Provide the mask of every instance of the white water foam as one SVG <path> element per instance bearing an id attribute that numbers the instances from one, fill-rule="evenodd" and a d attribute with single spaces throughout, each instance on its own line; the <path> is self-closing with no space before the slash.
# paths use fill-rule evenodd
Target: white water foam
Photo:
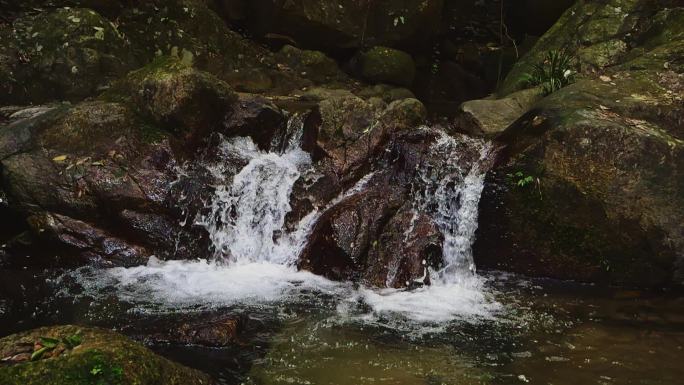
<path id="1" fill-rule="evenodd" d="M 284 227 L 285 217 L 290 210 L 290 196 L 293 186 L 303 170 L 309 167 L 311 163 L 310 155 L 297 147 L 290 147 L 282 154 L 260 151 L 249 138 L 236 138 L 226 144 L 231 152 L 240 154 L 249 160 L 248 164 L 232 178 L 232 184 L 222 184 L 217 187 L 211 206 L 211 214 L 198 222 L 207 229 L 218 257 L 228 259 L 231 263 L 270 262 L 281 265 L 292 263 L 298 254 L 297 242 L 286 234 L 278 237 Z"/>
<path id="2" fill-rule="evenodd" d="M 472 249 L 478 224 L 479 203 L 488 167 L 486 163 L 492 154 L 493 148 L 488 142 L 463 136 L 457 140 L 442 131 L 437 131 L 439 138 L 431 147 L 432 156 L 417 170 L 420 188 L 414 192 L 414 212 L 429 212 L 444 236 L 443 251 L 444 267 L 438 271 L 431 271 L 432 285 L 410 291 L 394 289 L 373 290 L 364 288 L 358 291 L 358 299 L 372 308 L 375 315 L 382 316 L 397 314 L 418 322 L 442 322 L 454 319 L 489 319 L 501 309 L 501 305 L 496 302 L 487 294 L 483 279 L 475 273 Z M 470 151 L 471 161 L 461 159 L 466 149 Z"/>
<path id="3" fill-rule="evenodd" d="M 79 281 L 89 294 L 102 293 L 114 288 L 119 299 L 136 305 L 139 311 L 153 311 L 198 310 L 238 304 L 254 304 L 274 302 L 293 297 L 302 291 L 310 290 L 328 294 L 342 290 L 341 285 L 311 273 L 297 270 L 289 266 L 266 262 L 244 263 L 231 266 L 212 261 L 160 261 L 153 257 L 145 266 L 99 270 L 82 269 L 77 276 Z"/>
<path id="4" fill-rule="evenodd" d="M 335 283 L 307 272 L 296 271 L 296 259 L 315 221 L 325 210 L 312 212 L 300 222 L 298 229 L 290 233 L 284 231 L 285 216 L 290 210 L 290 195 L 295 182 L 311 163 L 309 156 L 295 145 L 280 153 L 261 152 L 248 138 L 234 139 L 226 143 L 227 149 L 247 161 L 247 165 L 229 181 L 221 165 L 215 165 L 212 171 L 217 178 L 226 178 L 226 182 L 219 185 L 210 208 L 212 214 L 197 221 L 209 231 L 217 259 L 213 261 L 162 261 L 152 258 L 146 266 L 100 270 L 83 270 L 76 275 L 78 281 L 90 294 L 113 289 L 120 299 L 139 304 L 144 310 L 149 302 L 155 308 L 192 309 L 239 304 L 255 304 L 292 300 L 305 291 L 332 294 L 339 300 L 338 314 L 355 319 L 372 320 L 394 315 L 420 323 L 439 323 L 455 319 L 477 320 L 491 317 L 498 309 L 498 304 L 487 295 L 482 282 L 474 273 L 470 249 L 477 224 L 477 208 L 485 171 L 480 165 L 488 153 L 488 146 L 483 142 L 466 143 L 482 153 L 464 168 L 457 163 L 460 148 L 450 136 L 443 133 L 432 149 L 445 159 L 444 165 L 426 165 L 419 173 L 428 194 L 416 198 L 415 210 L 425 210 L 429 207 L 438 207 L 431 213 L 445 235 L 444 256 L 446 266 L 441 272 L 433 272 L 433 286 L 410 291 L 387 289 L 352 288 L 349 283 Z M 327 207 L 360 190 L 371 180 L 370 174 L 346 193 L 333 200 Z M 438 175 L 429 175 L 428 170 L 442 170 Z"/>

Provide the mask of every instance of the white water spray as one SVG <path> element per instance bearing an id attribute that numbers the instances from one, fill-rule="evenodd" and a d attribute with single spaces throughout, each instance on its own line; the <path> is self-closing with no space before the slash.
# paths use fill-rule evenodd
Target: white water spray
<path id="1" fill-rule="evenodd" d="M 211 206 L 211 214 L 197 222 L 206 228 L 217 256 L 228 259 L 232 264 L 239 263 L 267 262 L 283 265 L 293 264 L 298 252 L 298 242 L 283 232 L 285 217 L 290 210 L 290 197 L 293 186 L 303 171 L 311 165 L 310 155 L 297 147 L 290 147 L 282 154 L 260 151 L 249 138 L 238 138 L 226 143 L 230 151 L 245 155 L 250 162 L 232 178 L 232 183 L 221 184 L 217 188 Z"/>
<path id="2" fill-rule="evenodd" d="M 82 274 L 79 279 L 84 287 L 97 290 L 114 287 L 121 298 L 145 306 L 146 301 L 155 303 L 155 309 L 162 307 L 198 309 L 220 305 L 259 303 L 292 300 L 302 291 L 330 293 L 340 299 L 339 314 L 357 319 L 377 316 L 395 315 L 421 322 L 440 322 L 458 318 L 486 318 L 499 306 L 487 298 L 482 289 L 482 282 L 475 274 L 470 250 L 477 225 L 477 208 L 486 169 L 483 164 L 491 149 L 485 142 L 464 137 L 457 140 L 441 132 L 430 150 L 434 152 L 417 172 L 417 185 L 422 186 L 415 191 L 414 211 L 430 213 L 444 235 L 444 269 L 433 273 L 433 285 L 410 292 L 391 289 L 354 289 L 349 283 L 335 283 L 309 273 L 296 271 L 295 263 L 315 222 L 325 210 L 348 196 L 361 191 L 372 179 L 372 173 L 360 180 L 355 186 L 332 201 L 326 207 L 308 214 L 294 231 L 286 232 L 285 219 L 290 210 L 290 196 L 297 179 L 311 167 L 311 160 L 308 154 L 300 149 L 297 140 L 292 140 L 283 153 L 260 151 L 249 138 L 234 138 L 223 143 L 223 151 L 229 159 L 240 159 L 245 166 L 239 171 L 230 169 L 231 162 L 207 166 L 216 179 L 217 188 L 206 215 L 197 219 L 196 223 L 206 228 L 210 236 L 215 260 L 162 262 L 152 258 L 148 265 L 134 268 L 117 268 L 91 274 Z M 374 311 L 369 314 L 355 306 L 360 300 Z"/>
<path id="3" fill-rule="evenodd" d="M 472 247 L 478 225 L 479 203 L 488 166 L 487 162 L 491 158 L 493 146 L 484 140 L 462 136 L 457 139 L 438 130 L 439 138 L 431 147 L 431 155 L 418 170 L 417 177 L 420 181 L 418 191 L 414 191 L 414 210 L 429 213 L 438 226 L 444 237 L 443 250 L 444 267 L 436 274 L 437 282 L 448 283 L 470 278 L 476 271 L 472 253 Z"/>

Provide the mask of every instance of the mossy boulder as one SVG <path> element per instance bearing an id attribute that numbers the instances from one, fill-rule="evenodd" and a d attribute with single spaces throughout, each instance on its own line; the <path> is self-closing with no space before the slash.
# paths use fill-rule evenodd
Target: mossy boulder
<path id="1" fill-rule="evenodd" d="M 574 67 L 569 69 L 585 74 L 591 74 L 622 62 L 625 56 L 631 49 L 639 44 L 639 35 L 650 29 L 658 19 L 655 15 L 663 8 L 674 2 L 667 0 L 648 1 L 638 0 L 609 0 L 600 2 L 592 1 L 578 1 L 570 7 L 549 31 L 541 37 L 528 53 L 523 56 L 514 66 L 497 92 L 502 96 L 529 86 L 526 77 L 532 70 L 532 66 L 542 62 L 546 53 L 550 51 L 563 51 L 575 58 Z"/>
<path id="2" fill-rule="evenodd" d="M 530 89 L 518 91 L 500 99 L 491 98 L 468 101 L 462 104 L 456 121 L 456 125 L 459 130 L 475 135 L 495 136 L 502 132 L 512 124 L 532 107 L 538 101 L 542 98 L 542 93 L 540 89 L 536 88 L 530 88 Z"/>
<path id="3" fill-rule="evenodd" d="M 371 82 L 376 83 L 388 83 L 407 87 L 412 85 L 416 72 L 415 65 L 412 56 L 402 51 L 386 47 L 375 47 L 360 54 L 357 59 L 360 73 L 362 77 Z"/>
<path id="4" fill-rule="evenodd" d="M 387 84 L 376 84 L 362 89 L 356 93 L 358 96 L 367 99 L 378 98 L 386 103 L 390 103 L 394 101 L 405 99 L 415 99 L 416 97 L 412 91 L 403 87 L 392 86 Z"/>
<path id="5" fill-rule="evenodd" d="M 156 0 L 143 2 L 127 8 L 119 17 L 120 30 L 130 39 L 134 54 L 148 62 L 159 56 L 172 55 L 192 63 L 193 67 L 213 74 L 230 85 L 238 91 L 255 93 L 272 92 L 285 92 L 302 86 L 302 77 L 287 71 L 280 71 L 271 52 L 228 28 L 224 21 L 203 0 L 178 0 L 166 1 Z"/>
<path id="6" fill-rule="evenodd" d="M 29 385 L 83 385 L 98 384 L 121 385 L 127 384 L 150 385 L 207 385 L 215 383 L 208 375 L 173 362 L 154 353 L 143 346 L 119 334 L 103 329 L 74 326 L 56 326 L 41 328 L 8 336 L 0 340 L 0 356 L 3 360 L 0 366 L 0 383 L 7 384 L 19 383 Z M 57 345 L 38 357 L 35 352 L 42 347 Z"/>
<path id="7" fill-rule="evenodd" d="M 162 216 L 168 215 L 165 202 L 168 192 L 168 185 L 174 178 L 174 153 L 170 143 L 175 140 L 172 134 L 150 124 L 124 104 L 99 101 L 85 102 L 73 107 L 62 106 L 22 118 L 1 129 L 7 136 L 8 142 L 16 144 L 0 160 L 2 180 L 11 207 L 27 219 L 37 244 L 50 245 L 41 249 L 47 251 L 46 260 L 39 258 L 45 253 L 38 249 L 34 263 L 44 263 L 61 254 L 70 255 L 64 264 L 73 265 L 96 261 L 106 265 L 134 265 L 145 261 L 150 254 L 144 247 L 149 245 L 148 231 L 137 231 L 121 223 L 119 212 L 126 209 Z"/>
<path id="8" fill-rule="evenodd" d="M 537 275 L 596 282 L 649 286 L 684 285 L 684 229 L 681 219 L 684 215 L 684 131 L 681 123 L 684 119 L 684 29 L 684 7 L 660 9 L 648 1 L 612 0 L 606 2 L 578 1 L 519 63 L 504 84 L 504 94 L 523 84 L 516 79 L 531 62 L 542 56 L 545 50 L 563 48 L 576 54 L 583 71 L 575 82 L 543 98 L 497 138 L 508 147 L 501 153 L 498 165 L 488 176 L 481 203 L 481 222 L 475 252 L 477 265 Z M 663 6 L 676 4 L 668 1 L 658 1 Z"/>
<path id="9" fill-rule="evenodd" d="M 481 266 L 519 271 L 529 274 L 588 281 L 651 286 L 681 285 L 684 281 L 684 228 L 681 219 L 684 215 L 684 134 L 681 123 L 684 118 L 684 72 L 680 66 L 665 64 L 682 57 L 684 42 L 680 39 L 659 46 L 638 57 L 613 67 L 599 78 L 581 80 L 546 97 L 498 138 L 508 146 L 498 167 L 489 175 L 481 206 L 481 222 L 476 249 L 477 264 Z"/>
<path id="10" fill-rule="evenodd" d="M 128 103 L 143 115 L 148 117 L 157 126 L 162 127 L 171 132 L 200 137 L 220 126 L 224 118 L 237 98 L 231 87 L 225 82 L 206 72 L 194 69 L 190 63 L 173 56 L 164 56 L 156 59 L 149 65 L 131 73 L 127 77 L 116 84 L 111 91 L 103 95 L 103 99 L 120 100 Z"/>
<path id="11" fill-rule="evenodd" d="M 276 56 L 276 60 L 286 65 L 301 75 L 309 79 L 318 84 L 323 83 L 330 86 L 330 83 L 348 81 L 347 76 L 340 69 L 335 61 L 319 51 L 305 50 L 289 45 L 285 45 Z"/>
<path id="12" fill-rule="evenodd" d="M 40 103 L 52 100 L 79 100 L 96 93 L 107 87 L 111 82 L 137 66 L 137 61 L 131 56 L 129 43 L 111 22 L 92 10 L 80 8 L 63 8 L 19 18 L 10 24 L 0 26 L 0 90 L 0 104 L 17 104 Z"/>

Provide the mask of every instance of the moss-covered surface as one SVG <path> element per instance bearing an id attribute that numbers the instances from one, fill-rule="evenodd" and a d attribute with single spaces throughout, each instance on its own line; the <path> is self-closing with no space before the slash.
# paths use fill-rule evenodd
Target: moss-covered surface
<path id="1" fill-rule="evenodd" d="M 221 123 L 237 97 L 229 85 L 211 74 L 192 67 L 192 63 L 176 56 L 161 56 L 146 66 L 133 72 L 117 83 L 107 92 L 100 97 L 104 100 L 122 101 L 152 121 L 153 126 L 163 127 L 170 132 L 196 136 L 214 129 Z"/>
<path id="2" fill-rule="evenodd" d="M 300 49 L 290 45 L 285 45 L 276 55 L 276 60 L 285 64 L 294 71 L 318 84 L 324 83 L 329 86 L 350 81 L 344 72 L 342 72 L 335 61 L 322 52 L 318 51 Z"/>
<path id="3" fill-rule="evenodd" d="M 498 138 L 507 145 L 498 168 L 489 176 L 482 203 L 482 218 L 476 253 L 480 265 L 520 271 L 528 274 L 595 281 L 652 286 L 684 283 L 684 226 L 684 130 L 681 123 L 684 118 L 684 33 L 682 27 L 684 8 L 659 9 L 650 2 L 635 0 L 612 0 L 605 2 L 578 1 L 520 62 L 508 78 L 502 92 L 506 93 L 522 85 L 518 78 L 529 64 L 548 50 L 564 48 L 577 55 L 583 73 L 576 82 L 544 98 Z M 529 182 L 519 186 L 508 175 L 529 177 Z"/>
<path id="4" fill-rule="evenodd" d="M 545 54 L 550 51 L 564 50 L 578 58 L 578 70 L 586 76 L 621 62 L 626 53 L 635 45 L 635 35 L 649 29 L 657 19 L 654 16 L 660 8 L 648 0 L 621 0 L 593 1 L 581 0 L 565 12 L 556 24 L 538 40 L 534 47 L 515 64 L 498 91 L 499 95 L 506 95 L 521 89 L 527 86 L 526 75 L 530 73 L 533 65 L 541 62 Z"/>
<path id="5" fill-rule="evenodd" d="M 155 354 L 141 345 L 132 341 L 125 337 L 107 330 L 74 326 L 55 326 L 42 328 L 9 336 L 0 340 L 0 356 L 4 358 L 26 350 L 27 346 L 31 348 L 43 337 L 62 339 L 79 334 L 82 343 L 72 349 L 66 349 L 60 354 L 53 357 L 0 365 L 0 384 L 48 385 L 205 385 L 213 383 L 207 375 L 172 362 Z"/>
<path id="6" fill-rule="evenodd" d="M 57 99 L 64 100 L 79 100 L 95 93 L 106 86 L 112 81 L 138 65 L 136 60 L 129 54 L 130 48 L 125 38 L 111 22 L 92 10 L 80 8 L 63 8 L 19 18 L 12 23 L 0 27 L 0 80 L 0 102 L 5 104 L 36 103 Z"/>
<path id="7" fill-rule="evenodd" d="M 395 49 L 384 47 L 375 47 L 359 55 L 359 59 L 361 75 L 366 79 L 375 83 L 389 83 L 404 86 L 411 86 L 415 77 L 415 64 L 412 57 L 406 53 Z"/>
<path id="8" fill-rule="evenodd" d="M 684 282 L 683 238 L 684 196 L 684 132 L 680 123 L 684 117 L 684 73 L 677 62 L 682 46 L 681 37 L 647 51 L 605 71 L 600 77 L 583 79 L 552 94 L 538 103 L 535 108 L 506 131 L 499 139 L 508 145 L 503 162 L 491 176 L 483 198 L 480 237 L 476 246 L 479 264 L 512 269 L 530 274 L 595 281 L 657 286 Z M 531 177 L 532 182 L 522 187 L 512 183 L 506 175 L 518 174 Z"/>

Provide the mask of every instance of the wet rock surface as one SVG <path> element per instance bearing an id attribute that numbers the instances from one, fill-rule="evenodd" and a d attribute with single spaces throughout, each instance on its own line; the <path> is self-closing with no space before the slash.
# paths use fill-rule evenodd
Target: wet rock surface
<path id="1" fill-rule="evenodd" d="M 409 131 L 396 133 L 390 140 L 386 153 L 374 161 L 377 171 L 371 172 L 356 190 L 324 211 L 314 226 L 307 244 L 299 258 L 299 267 L 332 279 L 358 281 L 372 287 L 388 287 L 401 288 L 412 287 L 416 284 L 430 284 L 428 268 L 439 268 L 442 264 L 442 249 L 443 235 L 433 219 L 413 206 L 415 202 L 417 171 L 426 163 L 430 163 L 429 157 L 435 155 L 430 150 L 431 145 L 436 139 L 435 134 L 427 131 Z"/>

